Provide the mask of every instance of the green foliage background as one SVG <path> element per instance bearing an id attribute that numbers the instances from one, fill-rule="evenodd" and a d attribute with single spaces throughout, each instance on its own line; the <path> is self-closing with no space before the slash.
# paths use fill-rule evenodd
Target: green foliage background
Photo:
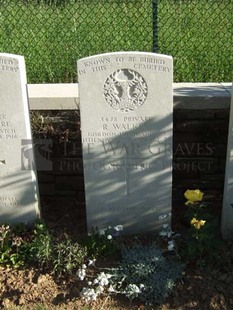
<path id="1" fill-rule="evenodd" d="M 232 80 L 232 50 L 233 24 L 232 20 L 233 0 L 94 0 L 0 0 L 0 52 L 25 55 L 28 83 L 44 83 L 77 82 L 76 61 L 83 57 L 106 52 L 119 51 L 140 51 L 153 52 L 153 46 L 158 46 L 156 52 L 174 56 L 174 82 L 228 82 Z"/>

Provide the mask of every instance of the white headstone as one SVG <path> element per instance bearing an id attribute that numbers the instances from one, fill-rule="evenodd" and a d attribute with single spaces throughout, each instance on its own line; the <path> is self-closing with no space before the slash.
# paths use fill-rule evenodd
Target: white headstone
<path id="1" fill-rule="evenodd" d="M 83 155 L 85 184 L 87 223 L 89 231 L 93 226 L 101 229 L 119 224 L 123 225 L 125 233 L 138 233 L 161 230 L 162 223 L 170 223 L 172 184 L 172 121 L 173 117 L 172 90 L 173 68 L 172 57 L 153 53 L 131 52 L 119 52 L 99 55 L 78 60 L 78 67 Z"/>
<path id="2" fill-rule="evenodd" d="M 25 62 L 22 56 L 0 53 L 0 223 L 15 223 L 24 222 L 28 223 L 34 221 L 39 215 L 38 192 L 38 187 L 35 172 L 34 160 L 32 150 L 32 138 L 31 134 L 27 94 Z"/>
<path id="3" fill-rule="evenodd" d="M 222 218 L 221 229 L 222 233 L 222 237 L 225 239 L 233 239 L 233 90 L 232 93 L 231 101 L 230 116 L 229 128 L 228 139 L 227 156 L 226 160 L 225 179 L 224 195 L 223 199 Z"/>

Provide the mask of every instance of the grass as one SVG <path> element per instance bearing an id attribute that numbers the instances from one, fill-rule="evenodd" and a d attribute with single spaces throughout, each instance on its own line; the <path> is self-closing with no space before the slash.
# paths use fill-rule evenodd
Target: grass
<path id="1" fill-rule="evenodd" d="M 152 0 L 37 0 L 0 0 L 0 52 L 5 52 L 24 55 L 26 60 L 28 83 L 44 83 L 77 82 L 76 63 L 77 59 L 91 55 L 107 52 L 125 50 L 146 51 L 150 53 L 153 49 L 153 18 Z M 159 53 L 169 54 L 174 57 L 175 82 L 216 82 L 231 81 L 232 47 L 232 28 L 231 13 L 233 9 L 233 2 L 229 0 L 191 0 L 159 0 L 158 5 L 158 13 L 157 17 Z"/>
<path id="2" fill-rule="evenodd" d="M 58 6 L 42 4 L 33 4 L 31 0 L 27 5 L 19 1 L 12 4 L 13 1 L 6 1 L 5 5 L 1 6 L 0 50 L 5 52 L 21 54 L 25 55 L 28 79 L 30 83 L 53 82 L 77 82 L 76 62 L 79 58 L 97 53 L 107 52 L 117 50 L 151 50 L 151 44 L 152 31 L 151 20 L 147 20 L 151 9 L 147 0 L 141 6 L 141 1 L 118 1 L 105 1 L 93 0 L 89 1 L 85 0 L 73 1 L 71 0 L 65 5 Z"/>
<path id="3" fill-rule="evenodd" d="M 165 0 L 159 2 L 159 20 L 158 24 L 159 30 L 159 44 L 162 53 L 174 55 L 174 68 L 175 80 L 178 82 L 186 81 L 191 82 L 228 82 L 232 80 L 232 57 L 233 51 L 232 47 L 233 27 L 232 17 L 233 3 L 231 0 L 220 1 L 222 0 L 213 1 L 209 0 Z"/>

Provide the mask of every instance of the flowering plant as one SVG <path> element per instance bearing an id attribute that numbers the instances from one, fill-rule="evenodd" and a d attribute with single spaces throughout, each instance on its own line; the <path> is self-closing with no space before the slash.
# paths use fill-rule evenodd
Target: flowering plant
<path id="1" fill-rule="evenodd" d="M 147 305 L 150 305 L 163 302 L 175 285 L 175 281 L 181 277 L 184 265 L 175 260 L 166 258 L 154 242 L 152 245 L 141 245 L 137 244 L 129 248 L 125 247 L 121 249 L 122 258 L 119 265 L 117 267 L 109 268 L 98 267 L 89 260 L 88 266 L 92 265 L 96 271 L 100 270 L 101 272 L 97 274 L 93 273 L 86 273 L 86 265 L 84 265 L 77 271 L 77 277 L 87 285 L 81 288 L 80 295 L 84 302 L 88 303 L 94 301 L 101 296 L 121 294 L 125 296 L 129 299 L 130 303 L 129 307 L 131 308 L 131 303 L 136 298 Z"/>
<path id="2" fill-rule="evenodd" d="M 190 224 L 194 226 L 195 228 L 195 229 L 199 230 L 201 227 L 205 225 L 206 221 L 204 220 L 198 220 L 194 217 L 190 222 Z"/>
<path id="3" fill-rule="evenodd" d="M 194 203 L 202 201 L 204 193 L 202 192 L 198 189 L 194 190 L 187 190 L 184 194 L 185 198 L 188 200 L 185 204 L 187 205 L 192 204 L 196 204 Z"/>
<path id="4" fill-rule="evenodd" d="M 188 221 L 190 227 L 188 231 L 187 241 L 186 246 L 184 246 L 183 254 L 190 260 L 195 261 L 199 265 L 203 265 L 214 252 L 214 248 L 216 247 L 216 240 L 219 240 L 219 233 L 218 224 L 216 220 L 213 215 L 208 212 L 207 208 L 207 204 L 203 200 L 204 194 L 200 189 L 191 190 L 187 189 L 183 196 L 188 200 L 184 203 L 187 207 L 185 215 Z"/>
<path id="5" fill-rule="evenodd" d="M 204 194 L 204 193 L 199 190 L 200 189 L 197 189 L 193 190 L 185 190 L 187 191 L 183 194 L 187 200 L 184 204 L 189 207 L 186 213 L 190 223 L 193 228 L 198 231 L 205 225 L 206 221 L 201 218 L 203 214 L 202 213 L 203 209 L 207 206 L 204 202 L 202 202 Z M 198 238 L 198 234 L 196 237 Z"/>

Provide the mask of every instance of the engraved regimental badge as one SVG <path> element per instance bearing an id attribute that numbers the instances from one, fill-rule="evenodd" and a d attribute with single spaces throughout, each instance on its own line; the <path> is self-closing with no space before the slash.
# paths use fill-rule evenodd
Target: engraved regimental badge
<path id="1" fill-rule="evenodd" d="M 104 95 L 105 99 L 109 105 L 114 109 L 121 112 L 129 112 L 139 108 L 139 107 L 143 105 L 147 97 L 148 90 L 147 85 L 143 77 L 137 72 L 133 70 L 129 69 L 120 69 L 109 75 L 104 84 Z"/>

